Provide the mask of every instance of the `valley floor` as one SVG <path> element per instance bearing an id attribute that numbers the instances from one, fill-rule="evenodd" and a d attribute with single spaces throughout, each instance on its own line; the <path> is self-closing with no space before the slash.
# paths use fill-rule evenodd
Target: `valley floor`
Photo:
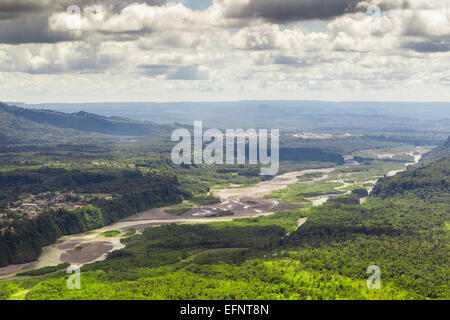
<path id="1" fill-rule="evenodd" d="M 214 190 L 214 195 L 220 199 L 220 204 L 190 207 L 188 211 L 175 215 L 167 212 L 169 208 L 153 209 L 122 220 L 110 226 L 82 234 L 63 237 L 55 244 L 45 248 L 38 261 L 22 265 L 20 269 L 35 269 L 67 262 L 74 266 L 87 265 L 85 281 L 96 285 L 83 291 L 84 297 L 74 291 L 66 296 L 51 293 L 54 286 L 59 287 L 66 281 L 61 278 L 40 285 L 40 278 L 28 279 L 38 287 L 28 296 L 28 290 L 19 284 L 16 292 L 10 296 L 14 298 L 20 297 L 54 299 L 64 298 L 75 299 L 81 298 L 94 299 L 98 297 L 124 299 L 187 299 L 191 296 L 196 298 L 265 299 L 305 299 L 337 299 L 344 298 L 367 299 L 407 299 L 420 297 L 413 291 L 396 287 L 391 281 L 382 292 L 368 291 L 363 280 L 351 280 L 348 275 L 337 275 L 330 276 L 305 268 L 304 259 L 298 260 L 298 255 L 313 254 L 310 247 L 303 251 L 291 250 L 273 253 L 269 248 L 279 240 L 276 232 L 282 232 L 281 240 L 288 243 L 292 240 L 291 235 L 309 221 L 309 214 L 305 210 L 313 206 L 321 205 L 331 198 L 351 194 L 353 190 L 362 188 L 370 192 L 378 179 L 391 172 L 404 170 L 405 163 L 380 165 L 358 168 L 341 167 L 309 170 L 284 174 L 252 187 L 237 187 Z M 126 284 L 115 280 L 108 286 L 109 278 L 114 279 L 119 265 L 110 268 L 108 260 L 104 261 L 108 254 L 120 263 L 121 251 L 116 255 L 110 253 L 125 247 L 134 256 L 134 248 L 139 248 L 143 244 L 129 236 L 130 229 L 148 239 L 146 243 L 165 248 L 164 240 L 171 244 L 171 251 L 157 251 L 146 254 L 148 261 L 144 263 L 131 257 L 135 267 L 133 275 L 122 275 L 123 279 L 149 278 L 140 284 L 132 282 Z M 258 235 L 266 237 L 267 231 L 252 229 L 256 234 L 244 241 L 230 236 L 231 245 L 224 245 L 221 240 L 209 240 L 209 230 L 216 230 L 218 239 L 223 229 L 238 228 L 251 228 L 274 228 L 270 233 L 274 239 L 261 238 L 262 245 L 258 243 Z M 247 288 L 249 279 L 244 273 L 254 269 L 280 277 L 280 286 L 286 286 L 285 294 L 280 294 L 280 287 L 261 291 L 258 286 L 265 286 L 268 280 L 260 275 L 254 279 L 254 285 Z M 199 232 L 201 246 L 183 247 L 183 236 L 164 239 L 173 233 L 178 234 L 173 224 L 181 224 L 179 232 L 192 230 L 193 234 Z M 211 291 L 205 277 L 210 273 L 216 276 L 223 272 L 222 281 Z M 4 279 L 11 279 L 19 270 L 18 265 L 0 269 L 0 276 Z M 133 286 L 141 295 L 129 296 L 126 292 L 122 297 L 120 286 Z M 234 215 L 225 217 L 208 217 L 209 213 L 226 210 L 232 211 Z M 159 281 L 166 283 L 160 290 L 144 293 L 143 285 L 154 288 Z M 245 262 L 242 267 L 223 265 L 220 259 Z M 416 164 L 426 150 L 419 148 L 412 155 Z M 192 281 L 199 283 L 192 293 L 183 293 Z M 179 288 L 180 293 L 165 291 L 171 283 Z M 205 261 L 217 259 L 220 266 L 209 266 Z M 229 282 L 227 276 L 236 273 L 235 282 Z M 119 231 L 114 236 L 108 236 L 106 232 Z M 207 224 L 204 229 L 194 224 Z M 370 203 L 368 208 L 376 207 L 376 203 Z M 362 197 L 359 203 L 365 203 L 367 199 Z M 192 241 L 198 236 L 193 235 L 187 242 Z M 40 290 L 47 293 L 43 296 L 39 295 Z M 285 257 L 280 260 L 276 258 L 281 254 Z M 311 179 L 301 179 L 310 174 Z M 268 254 L 273 260 L 266 261 Z M 262 252 L 267 252 L 260 261 Z M 156 226 L 166 227 L 147 229 Z M 276 229 L 283 226 L 283 231 Z M 299 294 L 303 289 L 306 294 Z M 175 270 L 183 270 L 182 274 Z"/>

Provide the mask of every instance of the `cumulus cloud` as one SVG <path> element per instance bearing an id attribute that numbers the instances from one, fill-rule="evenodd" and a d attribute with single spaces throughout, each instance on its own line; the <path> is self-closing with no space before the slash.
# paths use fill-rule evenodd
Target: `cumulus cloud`
<path id="1" fill-rule="evenodd" d="M 145 75 L 152 77 L 159 76 L 163 76 L 169 80 L 207 80 L 209 77 L 209 73 L 207 69 L 198 65 L 179 66 L 175 65 L 142 65 L 138 67 L 140 67 Z"/>
<path id="2" fill-rule="evenodd" d="M 450 4 L 448 0 L 365 0 L 358 3 L 357 7 L 362 7 L 366 8 L 373 5 L 378 6 L 384 11 L 396 9 L 409 10 L 447 10 L 450 8 Z"/>
<path id="3" fill-rule="evenodd" d="M 127 52 L 128 48 L 112 43 L 104 43 L 94 46 L 85 43 L 65 42 L 56 44 L 40 44 L 0 47 L 0 50 L 3 54 L 3 61 L 0 59 L 0 71 L 16 71 L 34 74 L 51 74 L 74 73 L 89 73 L 104 72 L 113 67 L 117 69 L 127 56 Z"/>
<path id="4" fill-rule="evenodd" d="M 85 8 L 83 15 L 77 17 L 70 13 L 66 12 L 59 13 L 52 15 L 49 19 L 51 29 L 55 31 L 69 31 L 78 30 L 88 32 L 119 33 L 136 33 L 144 31 L 162 30 L 167 28 L 172 29 L 180 29 L 192 27 L 196 22 L 197 15 L 191 10 L 180 4 L 173 4 L 165 6 L 151 6 L 145 3 L 132 3 L 124 8 L 117 14 L 113 14 L 108 6 L 100 5 L 96 5 Z M 78 19 L 73 22 L 73 18 Z"/>
<path id="5" fill-rule="evenodd" d="M 292 93 L 310 91 L 332 91 L 384 90 L 401 87 L 410 88 L 431 85 L 439 88 L 449 80 L 450 24 L 449 10 L 443 10 L 446 0 L 273 0 L 214 0 L 209 8 L 202 10 L 191 10 L 180 1 L 96 0 L 5 0 L 0 2 L 0 78 L 20 86 L 32 77 L 39 80 L 44 90 L 54 84 L 50 79 L 63 79 L 66 86 L 89 82 L 89 90 L 108 88 L 108 92 L 118 92 L 124 88 L 136 94 L 151 90 L 161 92 L 181 92 L 185 91 L 216 94 L 223 93 L 227 99 L 232 94 L 254 93 L 258 97 L 267 92 Z M 312 19 L 324 19 L 322 31 L 310 31 L 305 21 Z M 67 7 L 74 4 L 81 7 L 81 15 L 67 13 Z M 367 14 L 367 9 L 375 5 L 380 7 L 380 15 Z M 5 84 L 0 83 L 0 93 L 8 92 Z M 439 6 L 429 4 L 435 1 Z"/>
<path id="6" fill-rule="evenodd" d="M 68 8 L 79 8 L 83 16 L 92 17 L 97 21 L 118 14 L 124 9 L 133 4 L 143 4 L 151 7 L 165 5 L 167 1 L 163 0 L 76 0 L 2 0 L 0 3 L 0 43 L 16 44 L 25 43 L 53 43 L 65 41 L 74 41 L 78 39 L 71 30 L 77 19 Z M 54 16 L 62 16 L 66 19 L 63 21 L 64 27 L 54 27 Z"/>
<path id="7" fill-rule="evenodd" d="M 396 11 L 395 16 L 401 19 L 403 23 L 403 34 L 407 36 L 438 37 L 450 37 L 450 10 L 442 10 L 437 9 L 433 10 L 410 10 Z"/>
<path id="8" fill-rule="evenodd" d="M 263 26 L 248 27 L 241 30 L 230 40 L 231 44 L 236 48 L 242 49 L 257 50 L 263 50 L 272 49 L 276 47 L 279 41 L 280 32 L 279 31 L 279 27 L 276 25 L 261 25 Z"/>

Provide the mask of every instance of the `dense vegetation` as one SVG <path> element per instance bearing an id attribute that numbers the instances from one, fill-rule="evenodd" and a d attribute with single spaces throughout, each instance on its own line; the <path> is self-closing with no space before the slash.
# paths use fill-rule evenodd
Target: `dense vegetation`
<path id="1" fill-rule="evenodd" d="M 56 141 L 69 138 L 74 139 L 87 138 L 112 138 L 112 136 L 137 136 L 170 137 L 171 132 L 177 127 L 172 125 L 160 125 L 150 122 L 141 122 L 115 117 L 105 117 L 85 112 L 81 112 L 69 114 L 47 110 L 34 110 L 11 106 L 0 103 L 0 137 L 4 137 L 0 142 L 17 142 L 21 143 L 26 142 L 35 142 L 51 140 Z"/>
<path id="2" fill-rule="evenodd" d="M 448 182 L 449 158 L 423 167 L 414 168 L 398 176 L 384 179 L 376 187 L 388 191 L 393 181 L 409 180 L 408 185 L 421 185 L 423 180 L 430 181 L 427 185 L 428 197 L 422 197 L 419 187 L 400 192 L 396 182 L 393 192 L 372 195 L 366 204 L 359 205 L 359 195 L 349 195 L 329 200 L 325 205 L 307 210 L 295 210 L 264 217 L 203 225 L 172 225 L 148 229 L 141 235 L 136 235 L 126 239 L 127 248 L 112 253 L 107 260 L 88 265 L 82 269 L 82 290 L 67 290 L 65 286 L 66 276 L 62 275 L 8 282 L 0 288 L 0 294 L 5 297 L 24 289 L 32 290 L 25 296 L 29 299 L 420 299 L 429 298 L 448 299 L 450 295 L 448 284 L 450 279 L 448 255 L 449 247 L 448 223 L 450 218 L 448 189 L 444 190 L 439 180 L 432 179 L 437 175 Z M 366 270 L 369 265 L 377 265 L 381 268 L 382 286 L 381 290 L 367 290 L 365 282 L 368 276 Z M 298 218 L 307 217 L 307 222 L 296 231 Z"/>
<path id="3" fill-rule="evenodd" d="M 421 160 L 422 163 L 428 163 L 442 158 L 448 156 L 450 156 L 450 136 L 445 142 L 432 150 L 423 156 Z"/>
<path id="4" fill-rule="evenodd" d="M 141 235 L 130 229 L 121 240 L 128 246 L 110 254 L 107 260 L 84 266 L 82 270 L 82 290 L 66 290 L 66 276 L 62 265 L 24 272 L 29 279 L 0 282 L 0 299 L 10 298 L 19 293 L 28 299 L 343 299 L 449 299 L 449 266 L 449 157 L 435 161 L 445 155 L 445 145 L 429 154 L 433 163 L 411 168 L 393 177 L 384 177 L 376 185 L 366 203 L 361 205 L 359 198 L 366 197 L 369 184 L 391 170 L 403 170 L 405 162 L 413 162 L 412 153 L 403 150 L 407 143 L 429 145 L 441 140 L 447 124 L 435 121 L 433 131 L 404 130 L 417 124 L 416 120 L 390 119 L 387 125 L 383 116 L 372 117 L 341 114 L 336 119 L 334 115 L 309 116 L 301 121 L 320 121 L 319 129 L 336 132 L 328 138 L 312 139 L 297 137 L 296 127 L 281 136 L 281 172 L 333 167 L 343 163 L 343 155 L 353 155 L 361 165 L 357 167 L 339 167 L 327 179 L 310 184 L 298 184 L 274 193 L 270 197 L 294 203 L 298 209 L 263 217 L 200 225 L 169 225 L 148 229 Z M 34 260 L 39 256 L 42 247 L 52 243 L 61 236 L 99 228 L 149 208 L 171 205 L 167 212 L 177 215 L 186 212 L 193 204 L 210 205 L 219 201 L 209 193 L 212 188 L 228 187 L 232 184 L 252 185 L 269 178 L 259 176 L 259 166 L 239 165 L 210 166 L 204 165 L 173 165 L 169 154 L 172 144 L 167 140 L 174 126 L 164 126 L 112 117 L 108 118 L 85 113 L 67 114 L 49 111 L 34 111 L 0 105 L 0 210 L 21 195 L 49 192 L 104 193 L 113 195 L 112 200 L 92 199 L 86 206 L 70 211 L 61 209 L 46 212 L 31 220 L 19 216 L 0 222 L 0 266 Z M 382 290 L 368 290 L 365 284 L 367 267 L 374 264 L 382 269 Z M 331 199 L 325 205 L 310 209 L 310 202 L 304 199 L 326 193 L 340 195 L 348 190 L 352 194 Z M 381 148 L 392 148 L 393 158 L 378 158 Z M 360 132 L 371 118 L 367 135 L 348 135 L 341 132 Z M 300 177 L 299 182 L 307 182 L 325 175 L 312 174 Z M 299 110 L 289 109 L 285 114 L 290 123 L 299 119 L 291 115 Z M 272 124 L 276 117 L 268 111 L 266 123 Z M 270 111 L 264 106 L 255 106 L 256 110 Z M 116 236 L 118 232 L 108 232 L 102 236 Z M 386 126 L 392 129 L 386 134 Z"/>
<path id="5" fill-rule="evenodd" d="M 18 220 L 8 224 L 8 229 L 3 231 L 0 237 L 0 266 L 11 264 L 17 264 L 34 260 L 39 256 L 42 247 L 54 243 L 56 239 L 64 235 L 78 233 L 102 227 L 120 219 L 150 208 L 178 203 L 193 196 L 187 191 L 183 191 L 177 178 L 169 173 L 161 174 L 143 175 L 137 171 L 117 172 L 110 172 L 99 174 L 80 173 L 76 171 L 55 170 L 38 170 L 38 172 L 10 173 L 3 176 L 3 181 L 5 181 L 4 198 L 25 191 L 29 192 L 38 191 L 50 191 L 63 185 L 76 190 L 88 192 L 92 191 L 112 193 L 120 192 L 120 196 L 111 200 L 96 199 L 92 200 L 91 205 L 71 211 L 60 209 L 47 212 L 34 219 Z"/>
<path id="6" fill-rule="evenodd" d="M 55 272 L 58 271 L 67 269 L 71 265 L 68 263 L 61 263 L 60 265 L 54 266 L 44 267 L 39 269 L 35 269 L 18 273 L 17 272 L 17 276 L 37 276 Z"/>
<path id="7" fill-rule="evenodd" d="M 417 170 L 419 169 L 410 169 L 395 176 L 394 177 L 382 178 L 372 191 L 372 195 L 384 198 L 403 194 L 424 199 L 428 198 L 434 202 L 448 200 L 450 196 L 450 185 L 449 181 L 450 171 L 448 164 L 450 160 L 450 156 L 448 156 Z"/>

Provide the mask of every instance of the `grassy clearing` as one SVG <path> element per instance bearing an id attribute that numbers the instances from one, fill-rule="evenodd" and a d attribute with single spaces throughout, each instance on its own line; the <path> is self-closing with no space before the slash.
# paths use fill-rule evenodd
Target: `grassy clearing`
<path id="1" fill-rule="evenodd" d="M 268 198 L 273 198 L 278 199 L 289 202 L 300 203 L 304 203 L 306 202 L 305 198 L 317 196 L 327 194 L 342 194 L 346 192 L 337 190 L 335 188 L 344 186 L 344 184 L 337 182 L 330 182 L 322 181 L 312 185 L 301 184 L 291 185 L 285 189 L 278 191 L 274 192 L 270 195 L 266 196 Z"/>
<path id="2" fill-rule="evenodd" d="M 308 173 L 298 177 L 298 181 L 301 182 L 306 182 L 313 181 L 315 179 L 320 178 L 324 176 L 324 174 L 320 172 L 315 172 L 311 173 Z"/>
<path id="3" fill-rule="evenodd" d="M 136 234 L 136 230 L 134 229 L 128 229 L 126 233 L 125 232 L 124 237 L 128 237 L 132 236 Z"/>
<path id="4" fill-rule="evenodd" d="M 195 196 L 192 200 L 191 202 L 198 206 L 202 206 L 211 205 L 215 204 L 220 203 L 220 199 L 216 198 L 211 194 L 207 195 L 203 195 Z"/>
<path id="5" fill-rule="evenodd" d="M 273 215 L 257 217 L 257 218 L 240 219 L 236 219 L 230 222 L 218 222 L 210 223 L 209 225 L 217 228 L 224 227 L 232 227 L 261 226 L 271 226 L 275 225 L 284 228 L 287 232 L 295 231 L 297 228 L 299 219 L 305 217 L 304 211 L 300 210 L 290 210 L 292 211 L 281 212 L 273 214 Z"/>
<path id="6" fill-rule="evenodd" d="M 119 236 L 122 233 L 116 230 L 110 230 L 112 231 L 107 231 L 101 234 L 100 235 L 104 237 L 111 238 Z"/>
<path id="7" fill-rule="evenodd" d="M 169 208 L 164 210 L 166 213 L 179 216 L 183 215 L 187 213 L 192 209 L 188 208 L 180 208 L 174 207 L 176 208 Z"/>
<path id="8" fill-rule="evenodd" d="M 61 270 L 66 269 L 71 265 L 68 263 L 63 263 L 56 266 L 51 266 L 33 270 L 31 270 L 15 274 L 18 276 L 35 276 L 42 275 L 55 272 Z"/>
<path id="9" fill-rule="evenodd" d="M 345 182 L 354 183 L 360 183 L 376 179 L 382 177 L 387 173 L 391 171 L 402 170 L 406 167 L 404 163 L 391 163 L 379 161 L 373 161 L 373 164 L 356 167 L 346 168 L 348 167 L 341 167 L 336 170 L 335 174 L 349 174 L 339 177 L 345 180 Z"/>

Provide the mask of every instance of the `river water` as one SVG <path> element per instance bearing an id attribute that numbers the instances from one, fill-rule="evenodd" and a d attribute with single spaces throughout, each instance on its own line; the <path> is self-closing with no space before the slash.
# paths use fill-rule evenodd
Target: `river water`
<path id="1" fill-rule="evenodd" d="M 104 260 L 109 252 L 121 249 L 125 246 L 120 241 L 120 237 L 107 238 L 101 235 L 105 232 L 115 230 L 125 232 L 129 229 L 134 229 L 141 233 L 144 228 L 176 223 L 207 223 L 221 221 L 231 221 L 237 218 L 248 218 L 269 215 L 284 209 L 283 205 L 278 201 L 264 198 L 264 196 L 283 189 L 292 184 L 298 183 L 297 177 L 309 173 L 330 173 L 336 168 L 328 168 L 324 169 L 314 169 L 287 173 L 276 177 L 271 180 L 262 182 L 253 187 L 219 189 L 214 191 L 214 195 L 222 200 L 216 207 L 235 211 L 235 216 L 212 218 L 199 216 L 179 217 L 165 213 L 163 208 L 158 208 L 141 213 L 100 229 L 78 234 L 60 237 L 56 243 L 44 248 L 41 255 L 37 261 L 18 265 L 11 265 L 0 269 L 0 280 L 9 279 L 18 272 L 25 270 L 37 269 L 62 263 L 67 262 L 74 266 L 79 266 L 97 261 Z M 249 205 L 247 201 L 258 202 L 254 205 Z M 81 250 L 74 249 L 81 246 Z"/>
<path id="2" fill-rule="evenodd" d="M 235 216 L 214 218 L 200 215 L 184 216 L 179 217 L 166 213 L 163 208 L 153 209 L 122 220 L 109 226 L 83 233 L 61 237 L 55 244 L 43 248 L 42 254 L 37 261 L 18 265 L 11 265 L 0 269 L 0 280 L 9 279 L 14 276 L 17 272 L 57 265 L 64 262 L 68 262 L 73 266 L 79 266 L 97 261 L 104 260 L 109 252 L 122 249 L 124 245 L 120 242 L 120 236 L 111 238 L 103 237 L 101 233 L 114 230 L 125 232 L 129 229 L 134 229 L 140 232 L 146 228 L 167 224 L 180 223 L 207 223 L 221 221 L 231 221 L 238 218 L 248 218 L 269 215 L 286 209 L 281 202 L 263 197 L 276 191 L 284 189 L 290 185 L 299 183 L 297 177 L 309 173 L 324 173 L 323 177 L 302 183 L 310 184 L 328 178 L 328 174 L 332 173 L 336 168 L 328 168 L 324 169 L 314 169 L 287 173 L 276 177 L 271 180 L 262 182 L 252 187 L 242 187 L 215 190 L 214 195 L 221 200 L 221 203 L 213 206 L 223 210 L 233 210 Z M 323 205 L 328 199 L 339 195 L 333 194 L 328 194 L 307 199 L 315 206 Z M 423 155 L 411 154 L 415 158 L 415 162 L 406 164 L 405 169 L 392 171 L 386 175 L 391 176 L 405 170 L 408 166 L 419 162 Z M 338 180 L 345 184 L 335 189 L 339 190 L 353 184 Z M 202 207 L 200 211 L 209 212 L 215 208 L 211 207 Z M 250 205 L 249 202 L 257 202 L 257 205 Z M 81 250 L 74 249 L 82 246 Z"/>

